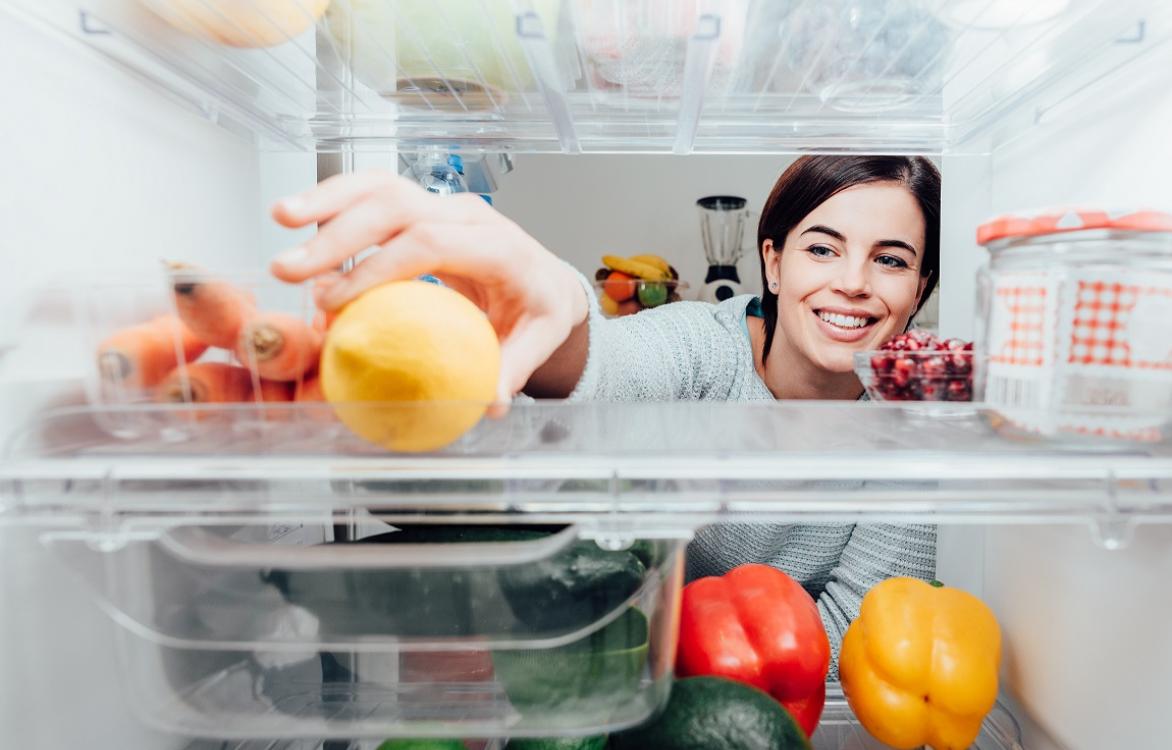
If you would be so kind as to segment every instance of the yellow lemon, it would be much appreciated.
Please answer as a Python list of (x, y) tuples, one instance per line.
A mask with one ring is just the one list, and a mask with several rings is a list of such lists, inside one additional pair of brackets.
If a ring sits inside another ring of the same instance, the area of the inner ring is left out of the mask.
[(452, 443), (477, 423), (496, 394), (500, 367), (500, 349), (496, 334), (483, 312), (460, 293), (423, 281), (388, 282), (365, 293), (345, 307), (328, 330), (321, 358), (320, 382), (325, 396), (343, 423), (362, 438), (395, 451), (418, 452), (434, 450)]

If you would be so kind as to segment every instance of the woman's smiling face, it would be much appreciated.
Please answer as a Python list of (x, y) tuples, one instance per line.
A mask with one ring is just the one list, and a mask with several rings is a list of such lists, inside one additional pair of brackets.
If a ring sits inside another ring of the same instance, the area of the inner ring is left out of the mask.
[(778, 298), (777, 325), (774, 348), (781, 348), (783, 357), (801, 356), (818, 369), (839, 373), (853, 370), (853, 352), (875, 348), (907, 327), (927, 280), (920, 276), (925, 244), (925, 219), (912, 192), (896, 181), (860, 184), (838, 192), (809, 213), (789, 233), (779, 254), (768, 240), (764, 244), (767, 277)]

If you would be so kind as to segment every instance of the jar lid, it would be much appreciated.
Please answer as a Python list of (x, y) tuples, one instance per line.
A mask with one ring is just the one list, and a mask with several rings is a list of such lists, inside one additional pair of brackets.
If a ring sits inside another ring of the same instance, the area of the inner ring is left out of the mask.
[(1172, 232), (1172, 214), (1153, 210), (1108, 211), (1099, 209), (1061, 208), (1052, 208), (1000, 215), (978, 226), (977, 242), (982, 245), (1005, 239), (1030, 237), (1088, 230), (1104, 229), (1143, 232)]

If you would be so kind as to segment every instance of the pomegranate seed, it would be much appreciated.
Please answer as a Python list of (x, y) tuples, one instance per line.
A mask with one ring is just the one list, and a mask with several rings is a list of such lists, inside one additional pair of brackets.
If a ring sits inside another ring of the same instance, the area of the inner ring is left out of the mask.
[(948, 355), (946, 360), (948, 371), (953, 374), (960, 375), (968, 375), (971, 371), (972, 367), (970, 354), (962, 352)]
[(890, 355), (880, 354), (871, 357), (871, 366), (874, 371), (880, 373), (885, 373), (890, 372), (894, 365), (894, 357)]
[(921, 366), (924, 376), (928, 378), (942, 378), (948, 374), (948, 364), (944, 355), (928, 357), (924, 359)]
[(969, 383), (965, 380), (953, 380), (948, 383), (948, 394), (949, 400), (956, 401), (971, 401), (971, 391)]

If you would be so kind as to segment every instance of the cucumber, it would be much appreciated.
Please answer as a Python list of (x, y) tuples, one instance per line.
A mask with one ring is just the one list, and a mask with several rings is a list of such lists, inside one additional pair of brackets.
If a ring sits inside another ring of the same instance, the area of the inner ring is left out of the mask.
[(663, 713), (650, 723), (611, 736), (611, 750), (778, 750), (811, 750), (811, 744), (790, 714), (768, 694), (756, 688), (723, 678), (713, 677), (691, 677), (675, 681), (669, 702)]
[(583, 638), (556, 648), (507, 650), (493, 651), (492, 658), (496, 677), (503, 687), (513, 707), (524, 713), (571, 713), (583, 721), (588, 717), (606, 717), (638, 698), (641, 678), (648, 658), (649, 626), (647, 616), (637, 609), (630, 608), (611, 623)]
[(563, 633), (587, 627), (625, 603), (639, 588), (645, 579), (647, 570), (639, 556), (630, 550), (612, 552), (602, 549), (593, 540), (581, 540), (573, 543), (552, 557), (527, 564), (501, 568), (498, 574), (501, 590), (516, 617), (536, 634)]
[(377, 750), (466, 750), (466, 746), (462, 741), (453, 739), (395, 739), (385, 741), (378, 746)]

